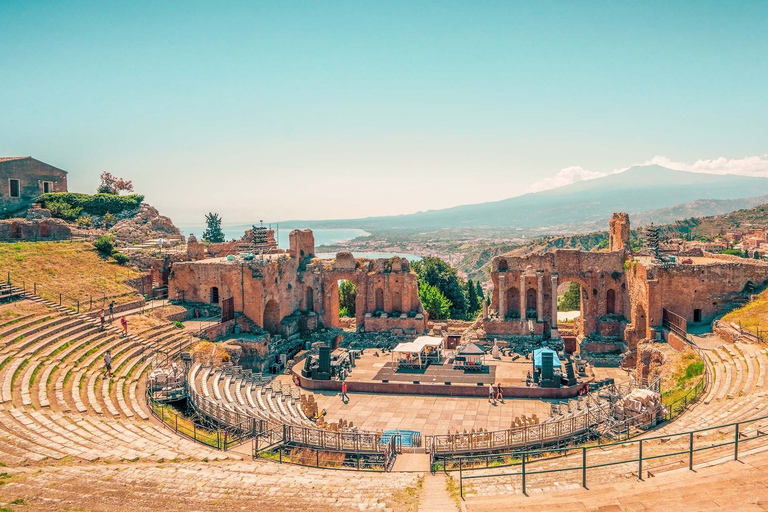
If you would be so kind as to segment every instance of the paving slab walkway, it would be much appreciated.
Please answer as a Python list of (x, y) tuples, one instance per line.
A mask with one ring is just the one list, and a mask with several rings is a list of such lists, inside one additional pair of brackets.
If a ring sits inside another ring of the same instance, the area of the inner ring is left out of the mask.
[(447, 478), (445, 475), (438, 473), (434, 475), (427, 473), (423, 482), (421, 497), (418, 509), (418, 512), (459, 512), (459, 506), (450, 495), (447, 486)]

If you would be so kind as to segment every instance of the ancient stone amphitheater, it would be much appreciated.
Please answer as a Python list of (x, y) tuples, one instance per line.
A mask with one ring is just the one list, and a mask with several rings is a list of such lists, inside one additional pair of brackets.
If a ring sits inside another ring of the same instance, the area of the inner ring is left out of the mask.
[[(723, 344), (713, 337), (697, 339), (709, 370), (709, 385), (702, 398), (675, 420), (643, 435), (645, 445), (633, 440), (585, 450), (578, 448), (530, 463), (525, 485), (514, 467), (484, 468), (461, 472), (430, 471), (402, 464), (397, 472), (357, 472), (310, 468), (263, 459), (251, 460), (251, 444), (221, 452), (178, 435), (153, 417), (145, 399), (145, 377), (156, 353), (178, 355), (191, 342), (169, 323), (124, 337), (113, 327), (102, 331), (96, 321), (29, 294), (25, 299), (0, 307), (0, 464), (0, 504), (7, 510), (248, 510), (477, 510), (567, 508), (604, 510), (689, 509), (765, 510), (768, 506), (768, 490), (762, 478), (768, 460), (763, 439), (768, 420), (745, 422), (738, 430), (729, 424), (765, 416), (767, 352), (760, 344)], [(221, 405), (221, 412), (258, 411), (265, 420), (301, 426), (310, 424), (299, 405), (299, 394), (288, 385), (268, 391), (237, 376), (195, 365), (191, 381), (197, 394)], [(114, 378), (105, 378), (101, 357), (107, 349), (112, 349)], [(584, 482), (580, 465), (588, 452), (590, 468)], [(644, 450), (644, 465), (638, 468), (637, 449)], [(690, 442), (696, 450), (690, 460)]]

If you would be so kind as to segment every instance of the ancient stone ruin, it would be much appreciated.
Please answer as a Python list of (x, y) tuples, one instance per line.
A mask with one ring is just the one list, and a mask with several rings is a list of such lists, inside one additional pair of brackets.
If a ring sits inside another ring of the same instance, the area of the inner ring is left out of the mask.
[(665, 311), (693, 324), (711, 322), (718, 314), (730, 310), (754, 289), (768, 284), (768, 262), (708, 253), (680, 264), (631, 253), (629, 243), (630, 225), (627, 213), (615, 213), (610, 222), (609, 251), (593, 252), (560, 249), (552, 252), (521, 257), (502, 255), (495, 258), (490, 265), (493, 291), (490, 309), (482, 325), (488, 335), (544, 340), (559, 338), (557, 315), (557, 290), (559, 285), (570, 281), (578, 283), (581, 292), (580, 317), (574, 325), (574, 333), (582, 346), (582, 356), (593, 357), (598, 363), (601, 354), (614, 363), (621, 360), (620, 353), (635, 350), (639, 341), (662, 336)]
[(262, 329), (287, 338), (299, 332), (311, 332), (323, 327), (339, 328), (339, 280), (349, 280), (356, 288), (356, 325), (359, 332), (382, 332), (418, 335), (426, 330), (427, 319), (418, 297), (418, 279), (405, 258), (373, 259), (355, 258), (351, 253), (341, 252), (331, 259), (315, 258), (314, 236), (310, 230), (295, 230), (290, 233), (290, 247), (288, 251), (272, 250), (268, 254), (238, 253), (238, 243), (232, 243), (230, 247), (214, 247), (215, 257), (211, 257), (197, 240), (190, 240), (188, 251), (189, 261), (174, 263), (168, 278), (169, 298), (217, 305), (228, 299), (232, 301), (234, 312), (241, 313)]

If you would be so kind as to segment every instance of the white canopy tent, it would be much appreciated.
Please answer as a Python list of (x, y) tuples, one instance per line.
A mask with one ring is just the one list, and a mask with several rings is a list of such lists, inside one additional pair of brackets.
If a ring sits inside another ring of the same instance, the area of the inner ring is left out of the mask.
[(425, 336), (420, 336), (413, 341), (398, 344), (392, 351), (392, 359), (394, 363), (396, 354), (398, 365), (404, 359), (411, 364), (418, 364), (421, 368), (430, 359), (434, 359), (438, 362), (442, 361), (443, 343), (443, 338)]

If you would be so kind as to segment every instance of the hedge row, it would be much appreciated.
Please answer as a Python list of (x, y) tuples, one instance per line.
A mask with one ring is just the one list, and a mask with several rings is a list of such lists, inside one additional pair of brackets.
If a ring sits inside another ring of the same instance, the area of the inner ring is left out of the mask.
[[(116, 214), (128, 210), (137, 209), (144, 199), (144, 195), (129, 195), (123, 196), (100, 193), (93, 195), (66, 192), (68, 193), (47, 193), (40, 196), (35, 200), (44, 208), (51, 209), (54, 216), (70, 217), (74, 215), (86, 214), (102, 216), (107, 213)], [(57, 212), (67, 212), (62, 215), (56, 215)]]

